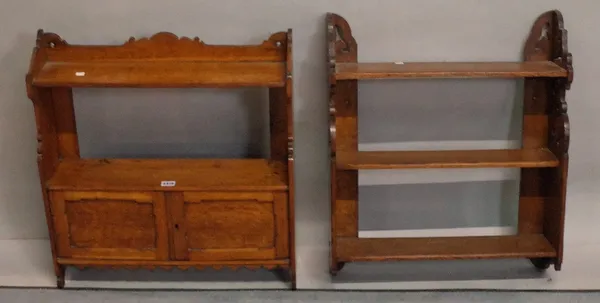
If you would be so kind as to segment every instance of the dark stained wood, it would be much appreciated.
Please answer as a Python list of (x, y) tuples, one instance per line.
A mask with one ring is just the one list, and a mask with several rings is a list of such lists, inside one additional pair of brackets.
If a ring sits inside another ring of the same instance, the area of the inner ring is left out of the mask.
[[(561, 13), (557, 11), (550, 11), (541, 15), (535, 22), (525, 45), (523, 62), (413, 62), (357, 63), (357, 45), (347, 21), (339, 15), (327, 14), (327, 28), (330, 131), (331, 173), (331, 250), (330, 271), (333, 276), (338, 273), (346, 262), (367, 261), (502, 258), (529, 258), (536, 268), (545, 269), (551, 264), (560, 271), (563, 252), (566, 185), (568, 160), (569, 126), (565, 93), (573, 80), (572, 56), (567, 49), (567, 39)], [(417, 151), (359, 152), (357, 146), (358, 131), (357, 94), (356, 80), (397, 79), (412, 79), (417, 78), (525, 78), (523, 112), (522, 148), (515, 150)], [(521, 167), (518, 234), (513, 236), (398, 239), (358, 239), (357, 194), (358, 169), (456, 168), (476, 168), (481, 167)]]
[[(186, 190), (209, 191), (262, 191), (267, 190), (284, 191), (288, 188), (285, 177), (285, 167), (283, 163), (271, 162), (261, 159), (113, 159), (78, 159), (76, 160), (63, 160), (58, 167), (57, 172), (47, 184), (50, 189), (57, 190), (118, 190), (122, 191), (139, 190), (180, 191)], [(161, 187), (161, 181), (176, 181), (176, 185), (172, 187)]]
[(378, 151), (346, 152), (338, 151), (336, 160), (338, 168), (355, 170), (360, 169), (396, 169), (419, 168), (473, 168), (496, 167), (554, 167), (558, 165), (558, 161), (554, 155), (550, 150), (543, 148), (537, 149), (511, 150), (455, 150), (433, 151)]
[(330, 273), (335, 274), (342, 268), (337, 257), (337, 237), (358, 237), (358, 172), (338, 170), (336, 166), (336, 153), (338, 149), (353, 151), (358, 151), (358, 82), (353, 80), (347, 81), (336, 81), (335, 73), (336, 65), (340, 63), (356, 63), (358, 47), (349, 25), (344, 18), (338, 15), (329, 13), (327, 17), (327, 33), (329, 80), (329, 108), (330, 122), (329, 135), (331, 159), (331, 232)]
[[(567, 34), (561, 12), (555, 10), (544, 13), (534, 23), (524, 49), (525, 60), (529, 62), (552, 61), (568, 72), (565, 78), (541, 80), (526, 79), (525, 84), (523, 139), (523, 145), (528, 147), (547, 146), (558, 158), (560, 164), (553, 168), (534, 170), (523, 170), (521, 176), (520, 211), (526, 213), (519, 216), (519, 233), (529, 233), (542, 231), (557, 252), (557, 257), (549, 259), (533, 259), (532, 263), (539, 268), (545, 268), (553, 262), (556, 270), (560, 270), (562, 263), (564, 235), (564, 224), (568, 159), (569, 127), (565, 94), (570, 87), (573, 77), (572, 55), (568, 52), (567, 41)], [(543, 200), (543, 205), (538, 205)]]
[(79, 62), (68, 63), (50, 61), (45, 64), (33, 80), (34, 85), (42, 87), (67, 86), (72, 87), (234, 87), (257, 86), (277, 87), (284, 85), (284, 78), (285, 64), (280, 62), (200, 62), (190, 61), (186, 62), (176, 61), (147, 61)]
[(543, 219), (545, 199), (542, 197), (536, 196), (532, 197), (524, 196), (519, 199), (518, 220), (518, 234), (539, 234), (543, 233)]
[(336, 72), (335, 76), (337, 80), (383, 79), (422, 78), (511, 78), (534, 77), (563, 77), (567, 76), (567, 71), (555, 63), (548, 61), (533, 61), (531, 62), (416, 62), (400, 63), (340, 63), (336, 64)]
[[(292, 31), (275, 33), (259, 45), (208, 45), (196, 38), (179, 37), (163, 31), (149, 38), (131, 39), (123, 45), (70, 45), (58, 35), (39, 30), (26, 79), (28, 97), (33, 101), (38, 129), (38, 164), (58, 288), (64, 287), (65, 266), (123, 268), (216, 268), (285, 269), (290, 272), (291, 284), (295, 288), (293, 177), (294, 151), (292, 93)], [(271, 88), (270, 106), (272, 155), (270, 159), (80, 159), (72, 87), (232, 87), (261, 86)], [(161, 181), (174, 181), (173, 186), (164, 186)]]
[(556, 257), (556, 252), (543, 235), (521, 235), (519, 236), (493, 236), (422, 238), (370, 238), (366, 239), (350, 238), (338, 238), (339, 261), (380, 261), (403, 260), (441, 260), (464, 259), (518, 258), (549, 257)]

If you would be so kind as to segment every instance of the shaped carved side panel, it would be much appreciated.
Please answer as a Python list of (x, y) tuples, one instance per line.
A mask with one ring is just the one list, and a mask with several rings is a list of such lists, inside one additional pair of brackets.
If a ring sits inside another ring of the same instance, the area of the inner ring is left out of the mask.
[(342, 17), (336, 14), (330, 13), (327, 16), (327, 28), (328, 50), (329, 60), (330, 64), (334, 64), (336, 62), (357, 62), (357, 45), (356, 41), (352, 35), (351, 29), (347, 21)]

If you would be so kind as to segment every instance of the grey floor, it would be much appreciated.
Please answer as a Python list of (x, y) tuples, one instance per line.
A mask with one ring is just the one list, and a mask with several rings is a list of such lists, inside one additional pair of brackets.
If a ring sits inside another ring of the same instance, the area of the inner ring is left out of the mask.
[(369, 302), (438, 302), (442, 303), (495, 302), (524, 302), (531, 303), (576, 302), (581, 303), (590, 302), (600, 302), (600, 292), (487, 292), (483, 291), (467, 292), (361, 292), (301, 291), (160, 291), (150, 291), (66, 290), (44, 289), (15, 289), (5, 288), (0, 290), (0, 302), (9, 302), (13, 303), (32, 302), (56, 303), (63, 302), (102, 303), (106, 302), (117, 303), (141, 303), (168, 302), (172, 303), (189, 302), (213, 303), (220, 302), (239, 302), (258, 303), (281, 302)]

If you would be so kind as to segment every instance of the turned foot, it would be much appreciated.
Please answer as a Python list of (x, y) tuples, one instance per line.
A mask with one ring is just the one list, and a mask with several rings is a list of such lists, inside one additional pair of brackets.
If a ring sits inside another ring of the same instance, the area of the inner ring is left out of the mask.
[(64, 289), (65, 281), (65, 277), (63, 276), (57, 276), (56, 281), (57, 279), (57, 288), (60, 289)]
[(332, 265), (330, 269), (330, 273), (332, 276), (336, 276), (340, 270), (344, 267), (345, 263), (346, 262), (337, 262)]
[(540, 270), (544, 270), (548, 269), (551, 263), (552, 263), (552, 259), (550, 258), (533, 258), (529, 260), (531, 261), (531, 262), (536, 268)]

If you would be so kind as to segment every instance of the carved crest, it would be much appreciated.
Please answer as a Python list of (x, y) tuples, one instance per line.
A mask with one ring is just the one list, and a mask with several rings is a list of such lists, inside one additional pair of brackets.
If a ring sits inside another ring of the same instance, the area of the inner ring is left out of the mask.
[(62, 46), (67, 45), (69, 44), (58, 35), (54, 33), (48, 32), (44, 32), (43, 29), (39, 29), (37, 33), (36, 43), (36, 47), (39, 48), (47, 47), (48, 48), (54, 48), (58, 46)]
[(161, 45), (169, 44), (168, 45), (184, 44), (201, 45), (205, 44), (197, 36), (192, 39), (187, 37), (182, 37), (180, 38), (176, 35), (172, 33), (168, 32), (160, 32), (155, 34), (148, 38), (135, 39), (137, 38), (132, 37), (123, 45), (126, 46), (137, 47), (150, 45), (154, 44)]
[(535, 21), (525, 46), (524, 53), (526, 61), (552, 61), (567, 70), (568, 74), (566, 82), (566, 89), (570, 89), (570, 86), (573, 80), (574, 74), (572, 54), (568, 50), (568, 33), (564, 26), (564, 20), (561, 12), (557, 10), (553, 10), (543, 14)]

